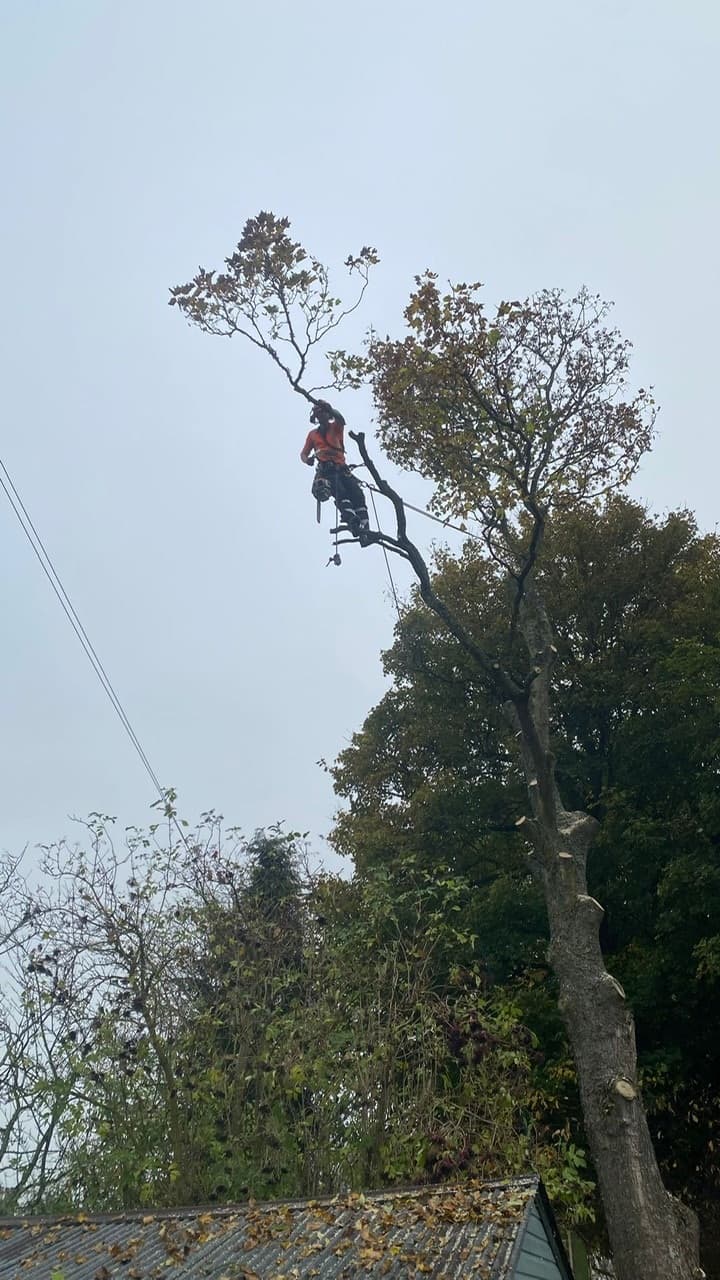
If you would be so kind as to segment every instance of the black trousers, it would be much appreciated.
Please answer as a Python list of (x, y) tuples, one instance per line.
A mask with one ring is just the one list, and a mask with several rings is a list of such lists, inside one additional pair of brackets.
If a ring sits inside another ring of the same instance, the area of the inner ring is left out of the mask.
[(331, 462), (319, 462), (317, 469), (318, 477), (325, 479), (329, 482), (337, 506), (341, 516), (350, 526), (368, 523), (368, 514), (362, 488), (347, 466), (340, 466)]

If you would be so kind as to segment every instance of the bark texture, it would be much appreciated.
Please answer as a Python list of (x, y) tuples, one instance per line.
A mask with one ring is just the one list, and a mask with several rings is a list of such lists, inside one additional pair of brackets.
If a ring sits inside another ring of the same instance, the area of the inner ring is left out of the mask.
[(550, 927), (549, 959), (559, 983), (559, 1003), (576, 1063), (587, 1136), (597, 1172), (618, 1280), (696, 1280), (704, 1274), (699, 1266), (698, 1231), (695, 1215), (667, 1193), (659, 1172), (638, 1084), (634, 1022), (620, 983), (606, 969), (598, 940), (603, 908), (587, 891), (586, 861), (599, 824), (588, 813), (565, 811), (556, 787), (554, 759), (550, 747), (550, 676), (554, 654), (549, 623), (540, 600), (531, 592), (523, 599), (519, 625), (534, 662), (536, 675), (526, 699), (508, 702), (508, 714), (519, 738), (533, 817), (521, 821), (522, 829), (532, 843), (534, 868), (543, 885)]

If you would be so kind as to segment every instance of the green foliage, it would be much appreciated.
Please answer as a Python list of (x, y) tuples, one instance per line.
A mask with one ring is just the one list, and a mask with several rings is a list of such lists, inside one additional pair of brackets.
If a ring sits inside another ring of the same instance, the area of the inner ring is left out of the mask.
[(11, 956), (16, 1011), (32, 1012), (27, 1031), (13, 1019), (13, 1001), (6, 996), (7, 1030), (20, 1055), (34, 1037), (34, 1066), (26, 1058), (12, 1097), (15, 1158), (5, 1163), (4, 1177), (15, 1179), (17, 1206), (61, 1210), (77, 1207), (104, 1209), (296, 1195), (468, 1176), (504, 1176), (538, 1166), (571, 1218), (588, 1216), (592, 1188), (571, 1134), (549, 1121), (555, 1102), (538, 1084), (538, 1046), (510, 993), (488, 988), (464, 911), (470, 887), (462, 876), (406, 857), (399, 876), (381, 867), (350, 882), (306, 870), (300, 837), (274, 829), (245, 841), (210, 815), (185, 847), (162, 848), (158, 829), (129, 832), (126, 855), (117, 854), (108, 823), (97, 817), (88, 826), (89, 851), (58, 846), (45, 854), (46, 887), (34, 896), (41, 912)]
[(486, 315), (479, 284), (456, 284), (442, 295), (433, 272), (419, 276), (405, 313), (409, 335), (401, 340), (370, 338), (365, 357), (347, 357), (336, 351), (333, 366), (338, 377), (352, 387), (369, 380), (379, 411), (379, 439), (392, 460), (435, 480), (437, 509), (455, 516), (478, 515), (491, 537), (498, 533), (506, 551), (513, 541), (512, 522), (516, 512), (545, 510), (595, 498), (626, 482), (650, 445), (654, 412), (652, 398), (644, 389), (629, 395), (627, 388), (629, 344), (605, 324), (610, 307), (585, 290), (568, 299), (558, 290), (546, 290), (523, 302), (501, 302), (490, 319)]
[[(654, 521), (638, 505), (617, 497), (601, 507), (559, 513), (549, 522), (537, 575), (543, 597), (557, 622), (554, 733), (559, 785), (569, 807), (588, 809), (603, 820), (589, 865), (590, 889), (606, 908), (602, 945), (633, 1004), (647, 1100), (660, 1156), (672, 1186), (697, 1196), (720, 1182), (715, 1081), (718, 1067), (714, 1030), (719, 1017), (720, 857), (720, 803), (717, 790), (720, 671), (720, 548), (716, 538), (699, 536), (692, 517), (682, 511)], [(545, 958), (545, 912), (514, 822), (527, 802), (506, 726), (460, 650), (419, 605), (407, 609), (384, 663), (392, 685), (333, 770), (338, 792), (349, 803), (337, 819), (335, 841), (343, 853), (354, 852), (360, 868), (395, 867), (399, 877), (405, 858), (417, 858), (430, 874), (438, 863), (467, 878), (471, 888), (461, 915), (487, 976), (496, 982), (520, 981), (515, 997), (547, 1056), (538, 1075), (577, 1135), (578, 1108), (572, 1076), (562, 1079), (568, 1062)], [(436, 587), (466, 622), (500, 644), (505, 611), (500, 572), (468, 545), (460, 561), (439, 557)]]
[(169, 305), (178, 307), (188, 320), (208, 333), (224, 336), (240, 335), (267, 352), (289, 380), (294, 389), (308, 395), (301, 385), (313, 347), (321, 344), (349, 313), (355, 310), (363, 296), (371, 267), (379, 261), (375, 250), (367, 246), (347, 258), (344, 266), (362, 280), (358, 298), (346, 307), (331, 292), (328, 273), (323, 264), (289, 236), (290, 221), (267, 212), (261, 212), (247, 221), (235, 252), (225, 259), (225, 271), (200, 269), (191, 282), (172, 288)]

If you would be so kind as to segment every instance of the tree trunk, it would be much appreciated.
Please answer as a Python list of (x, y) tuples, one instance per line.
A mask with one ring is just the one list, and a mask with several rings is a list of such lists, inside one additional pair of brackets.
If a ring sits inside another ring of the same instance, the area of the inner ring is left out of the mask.
[(544, 887), (551, 937), (549, 959), (559, 983), (559, 1005), (568, 1033), (578, 1075), (585, 1127), (601, 1191), (617, 1280), (693, 1280), (704, 1275), (699, 1266), (698, 1232), (696, 1216), (665, 1190), (659, 1171), (638, 1086), (634, 1022), (621, 986), (605, 969), (598, 934), (604, 908), (587, 893), (586, 862), (598, 825), (589, 814), (565, 812), (556, 789), (554, 760), (549, 745), (550, 670), (554, 653), (547, 619), (540, 601), (532, 594), (523, 605), (520, 625), (538, 673), (526, 701), (518, 700), (508, 709), (520, 741), (533, 817), (520, 822), (532, 843), (534, 868)]
[(662, 1183), (638, 1086), (634, 1023), (621, 986), (605, 969), (597, 936), (603, 909), (586, 891), (585, 861), (594, 823), (586, 815), (560, 813), (554, 865), (546, 866), (544, 877), (551, 938), (549, 958), (559, 983), (559, 1003), (577, 1067), (585, 1126), (599, 1182), (618, 1280), (689, 1280), (700, 1275), (696, 1216), (668, 1194)]

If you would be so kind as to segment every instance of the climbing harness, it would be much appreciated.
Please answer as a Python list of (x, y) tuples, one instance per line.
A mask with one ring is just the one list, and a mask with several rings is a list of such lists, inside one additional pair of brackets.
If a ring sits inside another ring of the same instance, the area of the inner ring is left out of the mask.
[[(326, 563), (326, 568), (331, 564), (339, 566), (342, 562), (338, 547), (338, 535), (342, 533), (350, 533), (352, 539), (358, 541), (363, 545), (362, 533), (364, 526), (362, 519), (358, 517), (350, 499), (347, 495), (340, 497), (341, 468), (336, 465), (323, 461), (318, 463), (318, 469), (315, 474), (311, 491), (316, 500), (316, 521), (321, 524), (321, 504), (332, 497), (335, 505), (336, 525), (329, 530), (334, 538), (334, 552)], [(347, 471), (356, 470), (359, 463), (346, 466)]]

